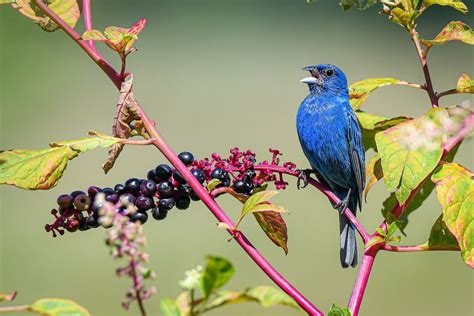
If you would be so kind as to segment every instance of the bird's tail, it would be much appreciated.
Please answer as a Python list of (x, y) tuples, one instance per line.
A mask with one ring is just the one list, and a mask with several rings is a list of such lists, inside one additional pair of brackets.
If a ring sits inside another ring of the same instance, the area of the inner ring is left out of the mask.
[[(343, 268), (346, 268), (350, 266), (356, 267), (358, 263), (358, 259), (357, 242), (355, 229), (353, 225), (349, 221), (344, 214), (339, 215), (340, 230), (340, 261)], [(355, 197), (351, 197), (349, 203), (349, 208), (356, 214), (357, 200)]]

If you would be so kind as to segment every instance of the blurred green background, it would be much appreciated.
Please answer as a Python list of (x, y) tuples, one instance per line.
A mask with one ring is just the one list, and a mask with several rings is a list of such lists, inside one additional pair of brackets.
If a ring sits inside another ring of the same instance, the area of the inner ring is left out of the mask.
[[(304, 167), (307, 163), (300, 149), (295, 130), (295, 116), (299, 103), (307, 93), (307, 87), (298, 82), (305, 74), (301, 67), (318, 63), (332, 63), (341, 67), (351, 83), (369, 77), (393, 77), (421, 83), (423, 79), (417, 56), (405, 31), (377, 13), (377, 7), (361, 12), (343, 12), (336, 1), (323, 1), (309, 5), (303, 0), (279, 1), (117, 1), (93, 1), (94, 26), (99, 29), (111, 25), (128, 26), (144, 16), (149, 22), (137, 43), (139, 51), (129, 57), (129, 70), (135, 72), (135, 93), (175, 151), (189, 150), (201, 158), (215, 152), (226, 154), (231, 146), (254, 149), (260, 160), (269, 159), (268, 147), (278, 148), (286, 155), (282, 157)], [(74, 299), (96, 315), (136, 315), (135, 305), (128, 314), (119, 306), (130, 280), (115, 278), (114, 269), (120, 263), (112, 261), (105, 246), (103, 228), (53, 239), (43, 228), (52, 218), (48, 211), (54, 207), (56, 195), (92, 185), (110, 186), (134, 176), (145, 177), (147, 170), (165, 160), (155, 148), (131, 147), (125, 149), (113, 170), (105, 177), (100, 167), (106, 156), (105, 149), (91, 152), (72, 161), (58, 186), (48, 191), (29, 192), (10, 187), (1, 187), (0, 232), (0, 292), (20, 291), (15, 303), (25, 304), (42, 297), (61, 297)], [(110, 132), (118, 93), (100, 70), (63, 32), (46, 33), (9, 7), (3, 5), (0, 9), (0, 38), (1, 148), (45, 148), (50, 141), (82, 137), (90, 130)], [(287, 257), (270, 242), (250, 217), (240, 227), (275, 267), (320, 308), (327, 311), (332, 303), (346, 305), (357, 271), (340, 269), (338, 254), (338, 227), (336, 214), (322, 194), (312, 189), (297, 191), (291, 178), (291, 187), (275, 199), (292, 211), (286, 218), (289, 228), (289, 253)], [(361, 311), (363, 315), (473, 315), (473, 274), (456, 252), (406, 254), (382, 253), (378, 256)], [(226, 256), (236, 265), (237, 272), (227, 289), (241, 289), (250, 285), (272, 284), (234, 242), (228, 243), (226, 232), (216, 228), (216, 218), (198, 202), (187, 212), (173, 211), (165, 222), (150, 221), (144, 228), (148, 241), (147, 250), (151, 256), (150, 266), (157, 271), (158, 295), (146, 302), (150, 315), (158, 315), (160, 297), (175, 297), (179, 291), (177, 283), (184, 275), (184, 271), (203, 263), (205, 253)], [(437, 91), (453, 88), (462, 71), (474, 75), (472, 46), (451, 43), (431, 50), (429, 60)], [(385, 87), (370, 96), (364, 110), (388, 117), (403, 115), (418, 116), (430, 106), (425, 93), (406, 87)], [(417, 212), (411, 215), (404, 245), (423, 243), (441, 209), (432, 195)], [(426, 38), (434, 37), (449, 20), (460, 20), (473, 25), (473, 13), (464, 16), (449, 8), (433, 7), (419, 22), (419, 29)], [(372, 231), (381, 221), (381, 204), (387, 195), (383, 183), (378, 183), (370, 194), (360, 220)], [(268, 309), (250, 303), (218, 309), (213, 315), (291, 315), (293, 311), (282, 306)], [(467, 141), (461, 148), (457, 161), (472, 169), (473, 141)], [(230, 215), (236, 219), (240, 206), (234, 200), (224, 197), (219, 200)], [(453, 105), (471, 99), (467, 94), (443, 98), (443, 105)], [(118, 59), (100, 44), (101, 51), (118, 65)], [(464, 1), (473, 8), (473, 1)]]

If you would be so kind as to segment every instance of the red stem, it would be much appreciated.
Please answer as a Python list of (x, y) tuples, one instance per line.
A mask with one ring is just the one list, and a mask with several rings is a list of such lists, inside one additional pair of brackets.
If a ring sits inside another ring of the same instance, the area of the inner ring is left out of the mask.
[[(234, 227), (234, 223), (225, 213), (180, 160), (163, 139), (155, 128), (153, 123), (148, 117), (141, 107), (139, 107), (140, 116), (148, 133), (153, 140), (153, 143), (182, 175), (192, 188), (218, 220), (227, 224), (231, 227)], [(235, 235), (234, 231), (228, 230), (228, 231), (253, 260), (277, 285), (297, 302), (302, 309), (306, 311), (309, 315), (325, 315), (317, 308), (280, 274), (276, 270), (256, 249), (242, 233)], [(113, 82), (118, 89), (120, 89), (122, 81), (120, 76), (110, 64), (96, 51), (82, 40), (79, 34), (75, 31), (49, 8), (42, 0), (34, 0), (39, 8), (64, 30), (96, 63), (108, 76)]]
[(130, 263), (129, 263), (132, 275), (133, 282), (133, 286), (141, 314), (142, 316), (146, 316), (146, 312), (143, 301), (142, 296), (142, 292), (140, 288), (138, 286), (138, 277), (136, 271), (136, 262), (134, 256), (130, 256)]
[[(82, 5), (84, 20), (84, 24), (86, 31), (92, 30), (93, 26), (92, 25), (92, 16), (91, 5), (90, 0), (84, 0), (82, 1)], [(90, 46), (95, 49), (95, 45), (93, 40), (90, 40), (86, 43)]]
[(370, 254), (364, 254), (358, 273), (355, 285), (354, 285), (351, 297), (348, 306), (351, 312), (351, 316), (357, 316), (359, 311), (360, 307), (365, 291), (368, 281), (372, 267), (374, 263), (375, 257), (378, 251), (374, 251), (374, 253)]

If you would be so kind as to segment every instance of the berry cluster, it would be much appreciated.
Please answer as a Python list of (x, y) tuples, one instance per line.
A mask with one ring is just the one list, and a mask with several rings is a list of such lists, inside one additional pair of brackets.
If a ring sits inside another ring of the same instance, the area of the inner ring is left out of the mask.
[[(118, 184), (111, 188), (101, 188), (94, 186), (88, 188), (87, 193), (82, 191), (75, 191), (69, 194), (59, 196), (57, 202), (59, 207), (50, 211), (55, 218), (54, 223), (45, 225), (46, 231), (52, 232), (54, 237), (64, 234), (65, 230), (71, 232), (87, 230), (101, 225), (107, 228), (111, 226), (100, 221), (100, 212), (103, 207), (103, 201), (109, 202), (116, 206), (116, 212), (125, 213), (132, 222), (147, 223), (149, 210), (154, 219), (161, 220), (166, 218), (169, 211), (175, 207), (181, 210), (186, 210), (190, 205), (191, 201), (199, 201), (198, 197), (180, 173), (166, 164), (161, 164), (147, 172), (147, 179), (130, 178), (123, 184)], [(249, 196), (253, 193), (254, 189), (270, 182), (274, 183), (277, 189), (285, 189), (287, 184), (283, 179), (283, 172), (277, 172), (270, 166), (282, 168), (288, 173), (296, 173), (296, 167), (293, 163), (287, 162), (280, 166), (278, 156), (282, 154), (278, 150), (270, 149), (272, 156), (271, 162), (265, 161), (256, 165), (255, 153), (248, 151), (241, 152), (238, 148), (232, 148), (228, 158), (224, 159), (217, 154), (212, 154), (210, 159), (196, 160), (191, 152), (183, 152), (178, 155), (179, 159), (189, 168), (191, 173), (202, 185), (218, 180), (215, 188), (229, 187), (237, 193)], [(136, 212), (125, 212), (130, 205), (134, 205)], [(95, 199), (100, 192), (104, 199)]]

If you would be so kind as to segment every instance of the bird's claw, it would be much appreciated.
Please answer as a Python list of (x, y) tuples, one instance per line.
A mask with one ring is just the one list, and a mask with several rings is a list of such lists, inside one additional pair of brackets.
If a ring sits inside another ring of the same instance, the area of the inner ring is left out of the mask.
[[(299, 173), (297, 182), (297, 186), (298, 190), (303, 189), (308, 185), (308, 179), (310, 176), (312, 172), (312, 170), (310, 169), (302, 169), (304, 170), (299, 170)], [(301, 185), (301, 182), (303, 182), (303, 185)]]
[(346, 197), (342, 200), (335, 204), (334, 208), (338, 211), (340, 215), (343, 215), (348, 206), (349, 202), (350, 195), (351, 193), (351, 189), (349, 189), (349, 190)]

